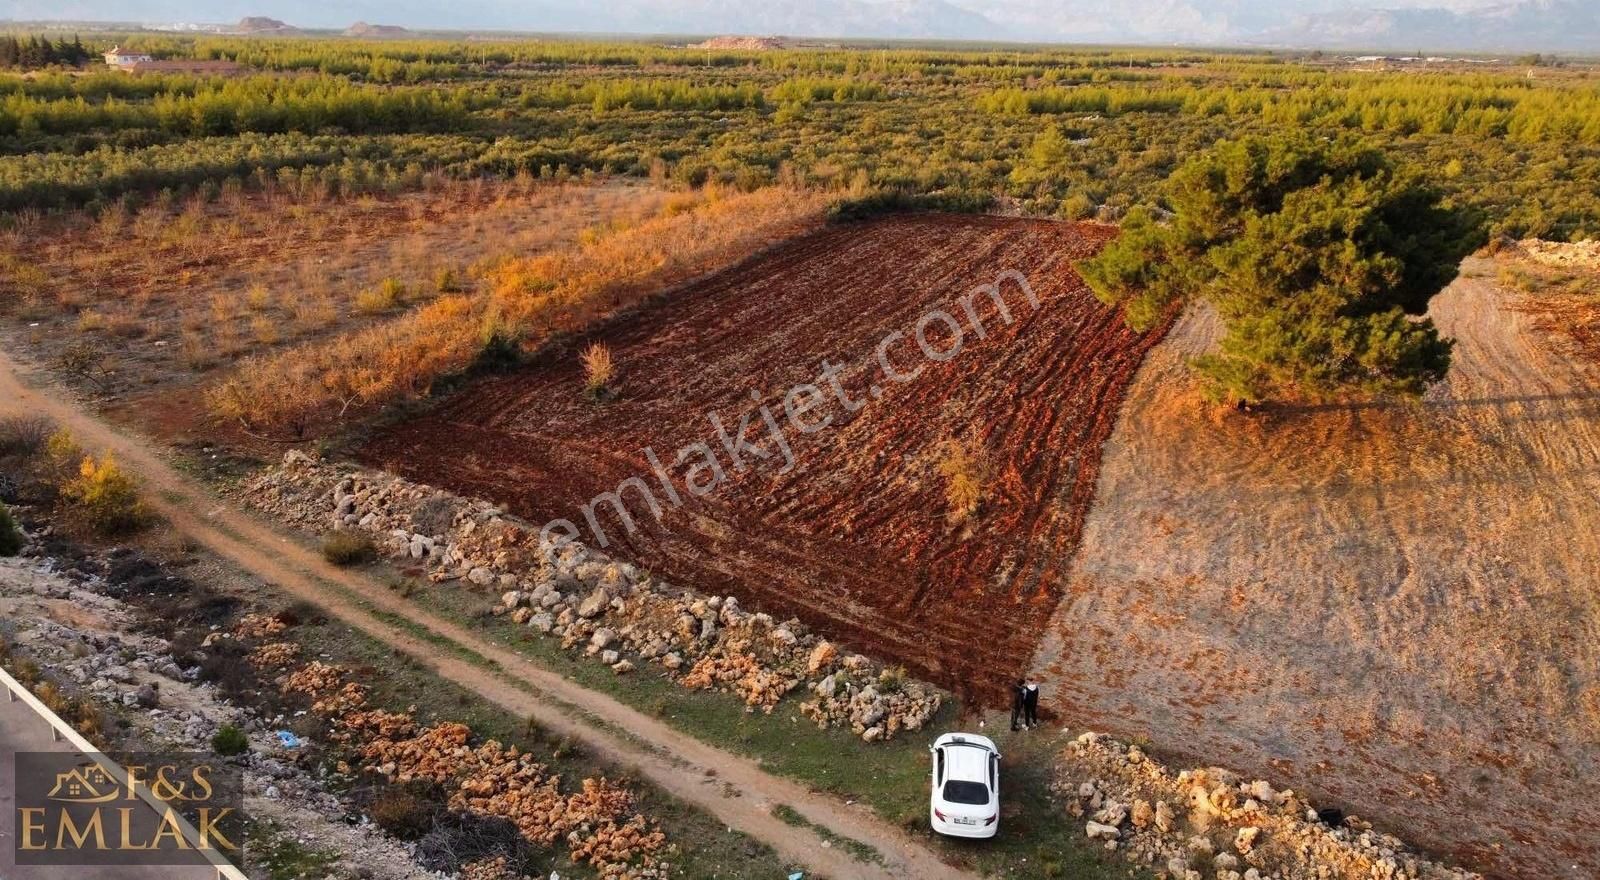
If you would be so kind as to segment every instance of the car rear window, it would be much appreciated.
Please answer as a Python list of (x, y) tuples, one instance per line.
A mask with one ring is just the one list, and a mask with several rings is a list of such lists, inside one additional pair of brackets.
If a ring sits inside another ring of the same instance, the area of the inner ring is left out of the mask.
[(950, 803), (972, 805), (983, 805), (989, 802), (989, 791), (987, 786), (981, 782), (951, 780), (945, 783), (943, 791), (943, 799)]

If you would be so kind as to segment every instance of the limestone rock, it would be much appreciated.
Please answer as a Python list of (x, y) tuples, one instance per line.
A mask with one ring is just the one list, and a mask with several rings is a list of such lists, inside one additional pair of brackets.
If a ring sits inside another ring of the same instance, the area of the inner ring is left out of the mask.
[(1116, 840), (1121, 834), (1116, 827), (1096, 822), (1091, 820), (1086, 823), (1085, 830), (1086, 836), (1093, 840)]
[(1252, 826), (1239, 828), (1234, 840), (1234, 848), (1241, 854), (1248, 855), (1256, 845), (1261, 832), (1260, 828)]
[(820, 641), (812, 650), (807, 660), (807, 674), (815, 675), (828, 667), (838, 657), (838, 651), (832, 643), (827, 641)]
[(603, 589), (597, 589), (586, 597), (578, 606), (578, 615), (586, 619), (591, 619), (600, 615), (611, 602), (611, 596)]
[(1134, 827), (1142, 829), (1151, 825), (1155, 817), (1155, 812), (1148, 800), (1136, 799), (1132, 805), (1130, 818)]

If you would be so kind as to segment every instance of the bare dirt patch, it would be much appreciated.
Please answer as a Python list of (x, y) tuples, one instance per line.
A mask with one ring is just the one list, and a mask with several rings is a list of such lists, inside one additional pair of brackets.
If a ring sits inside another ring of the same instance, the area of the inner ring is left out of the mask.
[(1504, 877), (1572, 878), (1600, 876), (1593, 784), (1600, 776), (1600, 539), (1600, 376), (1543, 333), (1518, 298), (1485, 279), (1493, 266), (1474, 259), (1463, 277), (1433, 301), (1431, 315), (1458, 344), (1450, 376), (1418, 406), (1328, 406), (1244, 417), (1209, 413), (1182, 362), (1216, 338), (1218, 322), (1198, 310), (1187, 314), (1141, 370), (1105, 456), (1097, 497), (1064, 600), (1036, 662), (1057, 702), (1076, 720), (1148, 738), (1155, 746), (1228, 764), (1347, 806), (1467, 865)]
[[(687, 467), (673, 467), (675, 451), (697, 441), (718, 446), (708, 413), (736, 432), (742, 416), (763, 404), (781, 412), (784, 393), (796, 384), (816, 382), (824, 360), (845, 365), (838, 382), (859, 410), (834, 406), (831, 426), (808, 436), (789, 430), (796, 466), (779, 473), (780, 460), (740, 472), (724, 457), (725, 482), (701, 499), (679, 487), (681, 507), (667, 503), (659, 525), (641, 505), (635, 533), (602, 519), (617, 553), (682, 584), (733, 596), (780, 615), (790, 614), (870, 655), (904, 664), (921, 677), (983, 697), (994, 698), (1031, 657), (1038, 632), (1056, 604), (1094, 485), (1098, 457), (1127, 381), (1158, 334), (1137, 335), (1089, 293), (1069, 264), (1094, 252), (1112, 232), (1109, 228), (1001, 218), (919, 215), (836, 226), (776, 247), (753, 260), (669, 294), (513, 374), (479, 382), (437, 409), (384, 430), (358, 453), (361, 459), (420, 481), (503, 502), (535, 523), (563, 517), (581, 522), (580, 506), (632, 476), (653, 479), (648, 447), (679, 481)], [(939, 363), (922, 358), (910, 336), (919, 318), (938, 307), (959, 315), (958, 298), (1007, 270), (1023, 273), (1042, 304), (1036, 310), (1011, 289), (1013, 322), (1005, 325), (987, 297), (977, 301), (987, 333), (980, 339), (968, 325), (960, 354)], [(984, 462), (983, 502), (976, 518), (952, 523), (938, 462), (951, 439), (968, 444)], [(614, 398), (599, 404), (587, 394), (577, 351), (596, 340), (611, 349), (618, 372)], [(880, 340), (896, 329), (906, 334), (892, 353), (898, 369), (923, 371), (903, 385), (887, 381), (872, 356)]]
[(1498, 259), (1500, 280), (1525, 294), (1517, 307), (1534, 314), (1537, 327), (1552, 339), (1568, 345), (1577, 357), (1600, 365), (1600, 242), (1561, 243), (1531, 240), (1522, 242), (1516, 249), (1502, 252)]

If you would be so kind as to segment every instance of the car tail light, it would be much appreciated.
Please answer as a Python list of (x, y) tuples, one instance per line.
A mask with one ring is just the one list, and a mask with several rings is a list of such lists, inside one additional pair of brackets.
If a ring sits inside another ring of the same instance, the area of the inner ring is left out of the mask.
[(933, 811), (936, 818), (940, 821), (947, 821), (947, 817), (940, 811), (935, 807)]
[(994, 824), (998, 818), (998, 812), (997, 814), (992, 815), (984, 820), (984, 823), (986, 826)]

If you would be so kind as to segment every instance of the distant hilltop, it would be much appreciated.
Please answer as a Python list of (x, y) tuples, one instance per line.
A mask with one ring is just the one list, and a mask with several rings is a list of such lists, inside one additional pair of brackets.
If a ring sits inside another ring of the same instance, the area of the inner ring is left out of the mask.
[(410, 31), (405, 27), (393, 25), (376, 25), (358, 21), (344, 31), (345, 36), (364, 37), (392, 37), (408, 35)]
[(279, 20), (263, 16), (248, 16), (240, 19), (234, 29), (235, 33), (250, 34), (287, 34), (300, 33), (299, 29)]
[(697, 44), (693, 44), (690, 48), (757, 51), (782, 49), (787, 43), (779, 37), (717, 36)]

